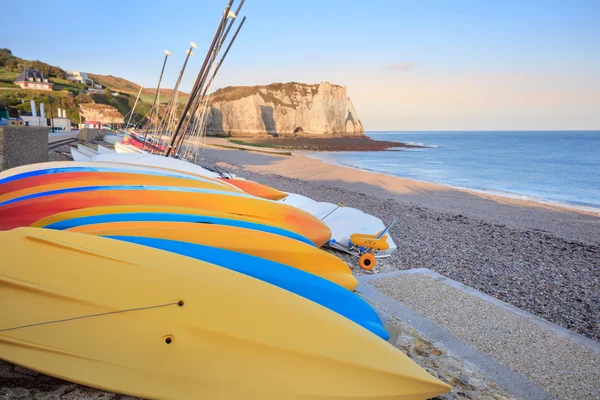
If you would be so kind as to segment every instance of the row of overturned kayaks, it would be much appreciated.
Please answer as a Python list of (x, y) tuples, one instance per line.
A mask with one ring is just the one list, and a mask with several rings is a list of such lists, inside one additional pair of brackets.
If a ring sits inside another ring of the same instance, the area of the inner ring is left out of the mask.
[[(330, 247), (358, 256), (357, 252), (351, 250), (349, 241), (352, 234), (373, 234), (383, 231), (387, 228), (381, 220), (358, 209), (328, 202), (319, 202), (302, 195), (277, 191), (279, 192), (271, 194), (269, 198), (300, 209), (311, 214), (327, 225), (331, 232), (331, 237), (327, 244)], [(220, 173), (207, 170), (197, 165), (173, 158), (161, 157), (148, 153), (142, 149), (117, 142), (112, 150), (99, 144), (95, 150), (78, 143), (77, 148), (72, 148), (71, 153), (75, 161), (90, 162), (105, 162), (132, 163), (140, 165), (157, 166), (164, 168), (192, 173), (210, 177), (223, 178)], [(251, 194), (261, 196), (266, 194), (262, 191), (255, 192), (255, 183), (246, 181), (227, 172), (225, 176), (233, 178), (230, 182)], [(391, 236), (386, 235), (387, 249), (376, 252), (375, 257), (382, 258), (390, 256), (397, 248)], [(265, 190), (263, 185), (261, 190)]]
[(425, 399), (450, 391), (450, 386), (438, 381), (385, 340), (390, 337), (374, 309), (354, 292), (358, 282), (344, 261), (319, 248), (331, 240), (331, 229), (312, 214), (282, 202), (287, 193), (264, 185), (234, 177), (223, 179), (219, 174), (182, 161), (146, 154), (131, 154), (126, 158), (101, 161), (52, 162), (23, 166), (0, 173), (0, 338), (0, 358), (47, 374), (97, 388), (146, 398), (269, 399)]

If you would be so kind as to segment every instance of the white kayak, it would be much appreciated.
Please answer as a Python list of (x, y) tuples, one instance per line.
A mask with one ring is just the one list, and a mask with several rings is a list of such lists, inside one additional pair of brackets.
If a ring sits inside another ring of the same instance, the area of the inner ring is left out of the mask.
[(73, 147), (71, 147), (71, 155), (74, 161), (89, 161), (93, 158), (92, 157), (83, 153), (77, 149)]
[(101, 145), (98, 145), (97, 149), (98, 153), (103, 154), (110, 154), (115, 152), (115, 151), (111, 149)]
[(99, 154), (91, 159), (91, 161), (104, 162), (111, 162), (124, 163), (138, 165), (142, 165), (167, 169), (199, 175), (207, 177), (218, 178), (222, 176), (215, 172), (206, 169), (198, 165), (185, 161), (173, 158), (160, 156), (147, 153), (107, 153), (105, 154)]
[(93, 157), (99, 154), (98, 151), (95, 150), (86, 146), (81, 144), (77, 144), (77, 150), (83, 154), (89, 156), (89, 157)]
[[(383, 231), (386, 227), (382, 220), (357, 209), (324, 202), (319, 202), (301, 195), (289, 193), (287, 197), (279, 201), (307, 212), (320, 219), (328, 226), (332, 233), (331, 240), (328, 245), (339, 250), (354, 254), (350, 248), (349, 243), (351, 234), (376, 234)], [(154, 167), (189, 173), (212, 178), (220, 178), (220, 174), (183, 160), (155, 155), (143, 151), (133, 147), (117, 143), (115, 147), (116, 152), (107, 152), (103, 150), (98, 154), (92, 157), (86, 157), (82, 154), (75, 154), (77, 150), (72, 150), (74, 158), (77, 161), (112, 162)], [(388, 232), (387, 242), (390, 248), (375, 253), (377, 258), (389, 257), (398, 248)], [(125, 148), (131, 152), (123, 153)], [(241, 178), (232, 175), (232, 178), (241, 179)]]
[[(288, 193), (288, 196), (278, 201), (293, 206), (307, 212), (320, 219), (328, 226), (332, 233), (331, 241), (327, 244), (331, 247), (347, 252), (351, 252), (349, 249), (349, 242), (351, 234), (377, 234), (387, 228), (382, 220), (374, 216), (357, 209), (324, 202), (318, 202), (307, 197), (298, 194)], [(375, 256), (378, 258), (388, 257), (395, 251), (397, 247), (388, 232), (387, 242), (390, 248), (378, 252)]]
[(111, 144), (115, 145), (118, 143), (122, 142), (123, 138), (122, 136), (113, 134), (108, 134), (103, 137), (103, 139), (104, 141)]
[(147, 152), (141, 149), (121, 143), (122, 142), (119, 142), (115, 143), (115, 150), (117, 153), (128, 154), (147, 154)]

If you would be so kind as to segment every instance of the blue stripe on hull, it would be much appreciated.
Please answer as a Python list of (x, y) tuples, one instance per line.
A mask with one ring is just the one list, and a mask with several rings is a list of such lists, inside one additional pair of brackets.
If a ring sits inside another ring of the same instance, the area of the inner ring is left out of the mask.
[(351, 320), (386, 340), (390, 337), (377, 314), (368, 303), (354, 293), (332, 282), (312, 274), (275, 262), (258, 257), (223, 249), (178, 241), (163, 239), (123, 236), (105, 236), (108, 238), (125, 241), (174, 253), (211, 263), (252, 277), (274, 285), (319, 304)]
[(201, 223), (230, 226), (255, 230), (275, 234), (297, 240), (309, 244), (314, 247), (314, 243), (304, 236), (289, 230), (264, 224), (233, 219), (192, 214), (163, 213), (153, 212), (134, 212), (128, 213), (106, 214), (74, 218), (53, 223), (45, 226), (46, 229), (63, 230), (86, 225), (116, 222), (157, 222), (161, 221), (170, 222), (180, 222)]

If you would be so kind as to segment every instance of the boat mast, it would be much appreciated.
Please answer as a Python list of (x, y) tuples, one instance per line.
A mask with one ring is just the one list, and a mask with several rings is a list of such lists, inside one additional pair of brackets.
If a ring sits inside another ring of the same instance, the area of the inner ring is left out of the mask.
[(158, 83), (153, 104), (149, 116), (149, 120), (143, 137), (144, 141), (143, 143), (145, 148), (148, 130), (152, 123), (152, 117), (157, 105), (157, 101), (159, 97), (160, 93), (160, 87), (165, 68), (167, 61), (168, 57), (172, 55), (168, 50), (164, 50), (165, 56), (163, 64)]
[(173, 150), (174, 145), (180, 130), (193, 103), (200, 91), (206, 77), (206, 69), (211, 59), (215, 59), (213, 53), (221, 37), (225, 25), (229, 16), (231, 7), (234, 1), (235, 0), (229, 0), (218, 26), (203, 63), (187, 102), (183, 110), (175, 130), (164, 153), (165, 156), (170, 156)]
[(190, 48), (186, 51), (187, 54), (184, 63), (177, 80), (167, 107), (165, 111), (165, 118), (162, 122), (160, 126), (159, 132), (159, 136), (162, 136), (163, 131), (168, 130), (171, 123), (171, 119), (169, 115), (170, 113), (172, 115), (176, 110), (176, 101), (179, 88), (181, 81), (190, 57), (194, 55), (193, 50), (197, 48), (197, 46), (194, 42), (190, 42)]
[[(211, 86), (222, 64), (238, 35), (247, 17), (244, 17), (241, 22), (226, 49), (223, 55), (219, 61), (210, 78), (207, 84), (204, 86), (202, 94), (200, 96), (201, 102), (203, 99), (203, 116), (201, 125), (201, 129), (204, 130), (206, 123), (206, 111), (209, 103), (209, 99), (206, 96), (208, 90)], [(178, 154), (184, 141), (185, 137), (187, 133), (187, 130), (184, 130), (180, 137), (176, 146), (175, 154)], [(191, 115), (195, 115), (199, 104), (198, 103)], [(231, 23), (230, 25), (225, 35), (229, 32), (229, 28), (231, 28)], [(239, 7), (240, 9), (243, 2), (242, 2)]]

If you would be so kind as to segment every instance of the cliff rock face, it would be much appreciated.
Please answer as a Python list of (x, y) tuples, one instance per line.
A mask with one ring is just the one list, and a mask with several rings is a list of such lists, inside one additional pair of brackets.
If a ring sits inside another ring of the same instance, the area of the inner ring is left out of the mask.
[(81, 115), (85, 118), (86, 121), (99, 121), (104, 124), (116, 124), (123, 123), (123, 117), (119, 111), (116, 108), (109, 105), (101, 104), (88, 103), (84, 104), (80, 104)]
[(364, 130), (355, 109), (347, 95), (346, 87), (331, 84), (327, 82), (313, 85), (300, 84), (292, 82), (283, 84), (278, 83), (265, 86), (239, 87), (229, 87), (219, 90), (213, 94), (207, 129), (207, 135), (248, 136), (281, 136), (302, 135), (325, 136), (364, 136)]

